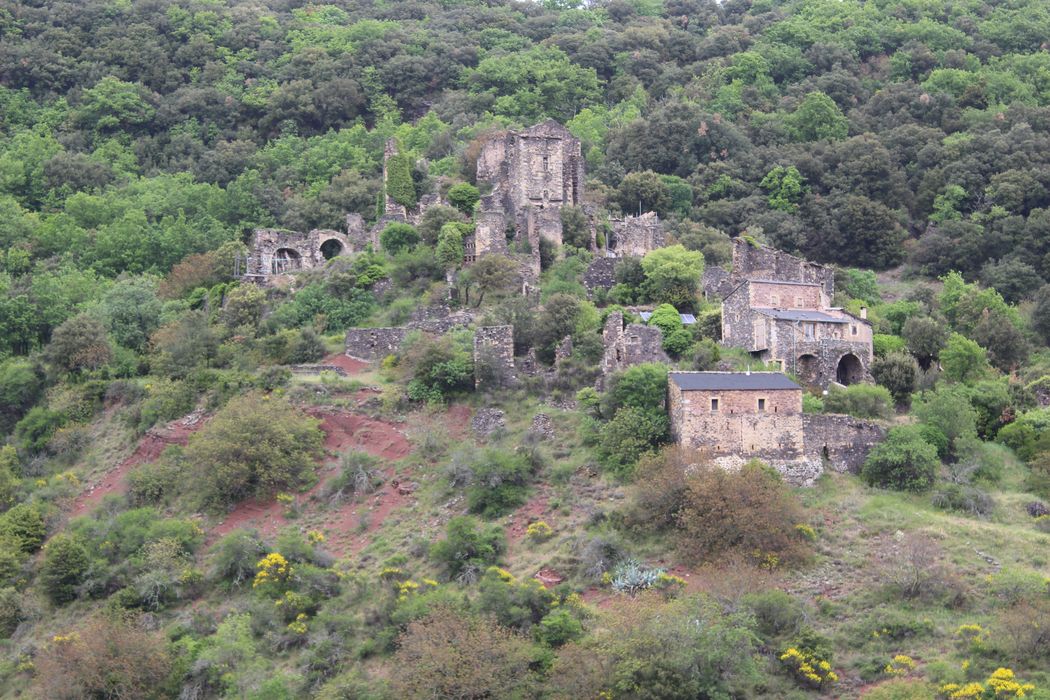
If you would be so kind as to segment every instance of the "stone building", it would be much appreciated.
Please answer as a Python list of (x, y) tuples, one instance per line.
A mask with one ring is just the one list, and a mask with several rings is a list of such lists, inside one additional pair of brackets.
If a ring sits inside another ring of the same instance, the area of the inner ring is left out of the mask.
[(678, 443), (709, 451), (714, 455), (728, 455), (769, 460), (792, 460), (804, 458), (804, 446), (802, 416), (802, 388), (783, 374), (774, 372), (670, 372), (668, 389), (668, 409), (672, 436)]
[(609, 314), (603, 329), (603, 341), (604, 351), (601, 363), (602, 376), (606, 376), (638, 364), (650, 362), (662, 362), (666, 363), (670, 361), (663, 349), (663, 338), (659, 327), (633, 323), (625, 325), (622, 312), (617, 311)]
[(245, 276), (248, 280), (265, 283), (281, 275), (323, 266), (327, 260), (347, 252), (350, 246), (346, 235), (337, 231), (325, 229), (316, 229), (306, 233), (302, 233), (278, 229), (255, 229), (250, 243)]
[(869, 380), (873, 352), (871, 323), (863, 316), (856, 316), (830, 304), (834, 289), (834, 275), (832, 269), (738, 239), (734, 246), (734, 267), (730, 277), (731, 291), (722, 299), (722, 343), (728, 346), (744, 348), (760, 361), (777, 363), (781, 370), (791, 372), (807, 385), (825, 387), (834, 382), (845, 385)]
[(648, 252), (665, 246), (665, 238), (662, 223), (655, 212), (646, 212), (637, 216), (627, 215), (620, 219), (614, 219), (610, 221), (610, 228), (609, 239), (607, 243), (609, 252), (616, 257), (644, 257)]
[(680, 444), (708, 452), (717, 464), (734, 467), (751, 459), (761, 459), (780, 471), (791, 483), (810, 485), (827, 466), (837, 471), (859, 472), (868, 453), (886, 434), (878, 424), (843, 415), (802, 413), (802, 388), (782, 373), (772, 372), (670, 372), (668, 383), (668, 411), (672, 438)]

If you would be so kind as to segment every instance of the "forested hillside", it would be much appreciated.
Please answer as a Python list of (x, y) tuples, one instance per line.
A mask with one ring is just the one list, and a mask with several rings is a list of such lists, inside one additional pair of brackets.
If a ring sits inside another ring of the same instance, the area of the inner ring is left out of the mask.
[[(1050, 697), (1050, 4), (1036, 0), (594, 0), (499, 1), (0, 0), (0, 696), (16, 698), (803, 698), (819, 696), (884, 700)], [(734, 237), (835, 266), (835, 303), (873, 327), (872, 383), (806, 393), (803, 410), (869, 420), (887, 435), (856, 475), (827, 470), (811, 488), (796, 488), (759, 462), (729, 472), (671, 441), (666, 400), (668, 370), (763, 370), (746, 351), (720, 344), (721, 305), (700, 288), (703, 270), (729, 267)], [(512, 257), (465, 258), (479, 215), (478, 158), (486, 139), (548, 119), (562, 123), (583, 143), (585, 205), (561, 209), (562, 246), (542, 241), (536, 287), (525, 297)], [(346, 229), (348, 213), (372, 225), (384, 214), (384, 194), (410, 209), (425, 195), (441, 199), (416, 222), (383, 227), (380, 247), (340, 256), (270, 287), (242, 281), (254, 229)], [(668, 246), (617, 262), (611, 289), (587, 289), (583, 272), (607, 251), (602, 227), (592, 240), (587, 221), (653, 211), (662, 219)], [(603, 326), (638, 305), (650, 310), (666, 360), (603, 374)], [(407, 331), (403, 346), (366, 364), (344, 352), (347, 328), (399, 327), (439, 313), (469, 320), (441, 335)], [(475, 329), (509, 324), (522, 381), (501, 385), (478, 362)], [(384, 147), (398, 147), (384, 183)]]

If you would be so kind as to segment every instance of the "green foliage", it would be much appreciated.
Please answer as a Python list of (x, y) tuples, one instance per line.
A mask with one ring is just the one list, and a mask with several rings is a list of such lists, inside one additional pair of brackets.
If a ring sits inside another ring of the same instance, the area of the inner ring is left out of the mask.
[(903, 352), (893, 352), (874, 358), (871, 369), (872, 375), (877, 383), (889, 391), (894, 401), (899, 405), (907, 404), (913, 391), (915, 390), (918, 373), (918, 365), (912, 357)]
[(889, 390), (883, 386), (875, 386), (864, 384), (854, 384), (846, 387), (832, 387), (824, 401), (825, 411), (831, 413), (842, 413), (861, 418), (877, 418), (886, 419), (892, 417), (894, 399)]
[(307, 482), (313, 476), (313, 460), (318, 456), (322, 440), (317, 420), (305, 416), (283, 399), (270, 395), (251, 393), (232, 400), (212, 418), (204, 428), (193, 436), (185, 450), (185, 457), (199, 485), (198, 494), (209, 506), (216, 507), (236, 502), (250, 496), (270, 497), (279, 491), (297, 488)]
[(927, 442), (918, 426), (898, 426), (891, 429), (883, 442), (875, 446), (869, 454), (862, 468), (861, 477), (870, 484), (878, 487), (912, 491), (926, 491), (933, 485), (939, 463), (936, 447)]
[(478, 188), (468, 183), (458, 183), (449, 188), (447, 195), (448, 201), (463, 214), (469, 217), (473, 215), (474, 209), (480, 198), (480, 194)]
[(502, 528), (497, 525), (486, 525), (469, 516), (452, 517), (448, 524), (445, 538), (434, 543), (430, 548), (430, 557), (443, 567), (448, 578), (469, 582), (478, 580), (486, 567), (497, 563), (506, 546)]
[(473, 357), (463, 341), (450, 335), (434, 338), (421, 334), (414, 334), (404, 339), (399, 366), (402, 375), (408, 380), (407, 391), (409, 398), (416, 401), (441, 402), (451, 395), (473, 389)]
[(893, 353), (894, 354), (902, 352), (906, 349), (906, 343), (904, 339), (899, 336), (876, 333), (873, 336), (873, 349), (876, 357), (881, 358)]
[(417, 202), (417, 195), (412, 178), (412, 171), (413, 163), (412, 159), (407, 153), (399, 152), (388, 159), (386, 163), (386, 194), (397, 203), (410, 208), (415, 206)]
[(969, 384), (987, 375), (990, 369), (985, 350), (975, 342), (958, 333), (954, 333), (949, 336), (945, 348), (940, 352), (941, 365), (945, 375), (948, 379), (962, 383)]
[(960, 442), (975, 437), (977, 414), (969, 400), (968, 393), (964, 387), (942, 385), (931, 391), (925, 392), (913, 401), (913, 413), (922, 422), (940, 431), (948, 441), (950, 455), (955, 455)]
[(421, 238), (415, 227), (404, 223), (394, 222), (386, 226), (380, 234), (380, 244), (389, 254), (395, 255), (402, 251), (410, 249), (419, 243)]
[(471, 232), (471, 226), (456, 222), (448, 222), (441, 227), (435, 251), (436, 257), (445, 269), (454, 269), (459, 267), (463, 264), (464, 254), (464, 236)]
[(786, 126), (796, 141), (806, 142), (821, 140), (841, 140), (847, 136), (849, 129), (849, 122), (832, 99), (822, 92), (809, 92), (793, 113), (785, 117)]
[(794, 212), (798, 210), (800, 202), (807, 191), (804, 178), (795, 166), (784, 167), (777, 165), (765, 175), (758, 185), (768, 193), (768, 203), (771, 209), (788, 212)]
[(43, 512), (37, 504), (29, 503), (21, 503), (11, 508), (0, 517), (0, 534), (10, 542), (15, 543), (23, 553), (35, 553), (42, 546), (47, 534), (47, 529)]
[(658, 446), (666, 439), (670, 423), (665, 413), (629, 405), (617, 410), (612, 419), (601, 428), (597, 453), (600, 461), (611, 472), (619, 478), (626, 479), (631, 478), (635, 466), (641, 457)]
[(148, 277), (131, 277), (118, 282), (108, 289), (100, 301), (99, 312), (112, 339), (118, 344), (141, 353), (145, 350), (150, 336), (159, 324), (162, 307), (161, 301), (157, 298), (157, 285), (155, 279)]
[(85, 314), (81, 314), (65, 321), (56, 328), (45, 354), (47, 360), (58, 372), (81, 372), (87, 370), (99, 369), (110, 361), (112, 353), (104, 326), (97, 320)]
[(77, 588), (87, 574), (90, 561), (87, 551), (81, 541), (74, 536), (61, 533), (51, 539), (48, 543), (40, 569), (39, 580), (44, 591), (52, 602), (60, 605), (71, 601), (77, 597)]
[(525, 500), (532, 469), (524, 455), (512, 453), (496, 448), (485, 448), (478, 453), (470, 465), (472, 476), (467, 491), (467, 504), (471, 512), (480, 514), (488, 518), (498, 517), (523, 504)]
[(44, 387), (42, 372), (39, 367), (26, 360), (12, 359), (0, 364), (0, 433), (5, 433), (11, 430), (16, 422), (35, 404), (40, 397)]
[(645, 290), (649, 300), (661, 304), (665, 303), (680, 309), (694, 310), (696, 305), (696, 297), (704, 267), (703, 255), (699, 252), (686, 250), (681, 244), (651, 251), (643, 258), (641, 264), (645, 277)]
[(668, 368), (664, 363), (643, 363), (629, 368), (621, 373), (615, 374), (607, 380), (606, 390), (602, 398), (601, 409), (603, 416), (612, 417), (620, 408), (634, 408), (642, 410), (658, 412), (663, 410), (666, 396)]
[(14, 437), (18, 445), (23, 449), (31, 453), (38, 453), (45, 450), (58, 429), (67, 423), (67, 416), (63, 413), (45, 408), (41, 406), (36, 406), (25, 414), (23, 418), (15, 425)]

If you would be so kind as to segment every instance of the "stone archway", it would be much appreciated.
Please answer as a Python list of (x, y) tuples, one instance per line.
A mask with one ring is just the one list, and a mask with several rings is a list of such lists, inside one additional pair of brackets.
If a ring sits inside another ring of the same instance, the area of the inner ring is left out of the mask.
[(291, 248), (278, 248), (274, 253), (271, 262), (271, 274), (281, 274), (301, 269), (302, 263), (302, 259), (299, 253), (295, 250)]
[(345, 249), (341, 241), (335, 238), (329, 238), (321, 243), (319, 247), (319, 251), (325, 260), (330, 260), (333, 258), (343, 254)]
[(840, 358), (837, 364), (836, 371), (836, 382), (845, 386), (864, 381), (864, 368), (862, 363), (858, 357), (851, 353), (847, 353)]
[(806, 353), (797, 358), (796, 367), (796, 373), (801, 381), (805, 384), (813, 387), (819, 383), (820, 375), (819, 360), (815, 355)]

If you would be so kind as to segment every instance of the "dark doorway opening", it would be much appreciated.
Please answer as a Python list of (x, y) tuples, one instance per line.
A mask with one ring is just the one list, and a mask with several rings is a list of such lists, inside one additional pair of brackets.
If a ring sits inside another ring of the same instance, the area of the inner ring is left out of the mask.
[(289, 248), (281, 248), (275, 251), (271, 264), (271, 272), (274, 274), (280, 274), (301, 269), (301, 257), (297, 251)]
[(325, 260), (330, 260), (333, 258), (342, 254), (344, 249), (342, 243), (336, 239), (329, 239), (320, 244), (320, 251)]
[(864, 375), (863, 366), (859, 359), (851, 353), (848, 353), (841, 357), (838, 363), (836, 373), (836, 379), (838, 383), (846, 386), (863, 381)]

